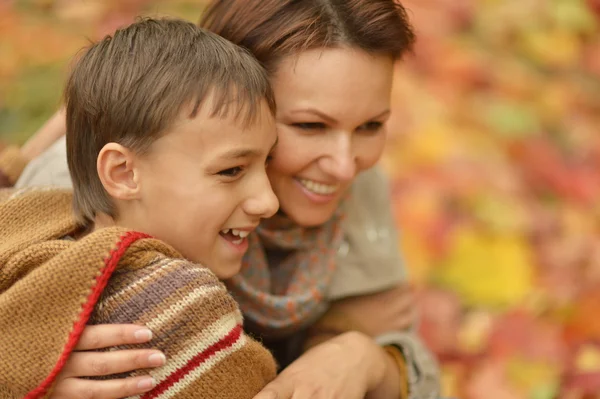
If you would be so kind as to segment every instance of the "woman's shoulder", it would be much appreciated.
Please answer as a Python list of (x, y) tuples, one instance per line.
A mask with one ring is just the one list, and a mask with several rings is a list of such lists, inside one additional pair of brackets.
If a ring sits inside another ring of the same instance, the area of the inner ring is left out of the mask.
[(68, 168), (66, 150), (66, 138), (63, 136), (50, 146), (47, 150), (27, 164), (16, 181), (15, 187), (19, 188), (26, 187), (46, 185), (71, 188), (72, 184)]
[(343, 227), (346, 237), (352, 240), (352, 245), (369, 244), (364, 247), (374, 246), (374, 251), (370, 253), (371, 256), (384, 255), (381, 251), (386, 247), (393, 252), (397, 252), (397, 230), (391, 206), (389, 186), (386, 174), (378, 167), (374, 167), (358, 176), (351, 189), (350, 197), (343, 204), (345, 216)]
[(364, 172), (357, 177), (351, 189), (351, 193), (347, 201), (343, 204), (345, 215), (343, 226), (344, 237), (339, 249), (337, 257), (338, 266), (329, 293), (330, 299), (379, 291), (390, 287), (406, 279), (406, 275), (399, 248), (399, 237), (392, 211), (390, 197), (388, 178), (379, 166)]

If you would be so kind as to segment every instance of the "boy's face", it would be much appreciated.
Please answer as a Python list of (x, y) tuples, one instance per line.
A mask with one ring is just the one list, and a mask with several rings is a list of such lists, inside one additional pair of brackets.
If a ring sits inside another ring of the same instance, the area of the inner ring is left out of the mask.
[(138, 157), (140, 199), (127, 206), (128, 215), (134, 215), (136, 220), (128, 216), (127, 226), (136, 228), (168, 243), (190, 260), (203, 264), (211, 269), (221, 279), (230, 278), (240, 270), (242, 258), (248, 247), (247, 235), (259, 224), (260, 219), (272, 216), (278, 210), (278, 201), (271, 189), (265, 168), (266, 162), (277, 139), (275, 122), (265, 103), (261, 108), (261, 115), (252, 126), (244, 128), (233, 117), (234, 111), (226, 118), (210, 117), (210, 104), (207, 100), (194, 119), (181, 117), (169, 131), (152, 144), (149, 152)]

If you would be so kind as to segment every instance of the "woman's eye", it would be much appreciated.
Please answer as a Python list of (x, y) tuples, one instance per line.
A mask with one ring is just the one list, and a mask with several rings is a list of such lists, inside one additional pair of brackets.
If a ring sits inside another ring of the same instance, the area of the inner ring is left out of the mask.
[(362, 125), (358, 128), (359, 131), (370, 132), (376, 132), (380, 130), (384, 123), (376, 121), (372, 121), (366, 123)]
[(240, 166), (236, 166), (238, 167), (229, 168), (218, 172), (219, 175), (227, 177), (235, 177), (239, 175), (243, 170), (244, 169)]
[(324, 123), (318, 122), (310, 122), (306, 123), (295, 123), (291, 125), (293, 126), (303, 130), (316, 130), (325, 129), (326, 125)]

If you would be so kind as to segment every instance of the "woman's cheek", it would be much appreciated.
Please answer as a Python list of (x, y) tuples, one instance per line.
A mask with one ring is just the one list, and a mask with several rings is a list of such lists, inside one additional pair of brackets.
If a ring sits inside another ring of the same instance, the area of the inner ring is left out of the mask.
[(374, 137), (369, 137), (356, 142), (357, 150), (356, 154), (360, 170), (365, 170), (374, 166), (380, 159), (385, 148), (386, 138), (385, 134), (379, 134)]

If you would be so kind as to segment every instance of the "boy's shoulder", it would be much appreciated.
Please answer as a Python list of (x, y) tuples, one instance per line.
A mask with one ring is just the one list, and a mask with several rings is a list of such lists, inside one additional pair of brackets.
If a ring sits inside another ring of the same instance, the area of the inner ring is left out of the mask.
[(142, 319), (132, 320), (132, 309), (140, 310), (160, 304), (160, 309), (187, 307), (193, 303), (204, 303), (216, 313), (223, 314), (239, 311), (237, 305), (228, 292), (226, 287), (208, 267), (188, 260), (167, 244), (157, 239), (148, 237), (133, 244), (122, 257), (119, 266), (112, 276), (103, 294), (100, 306), (103, 312), (102, 318), (104, 322), (144, 323), (157, 316), (154, 312), (142, 312), (137, 315)]

